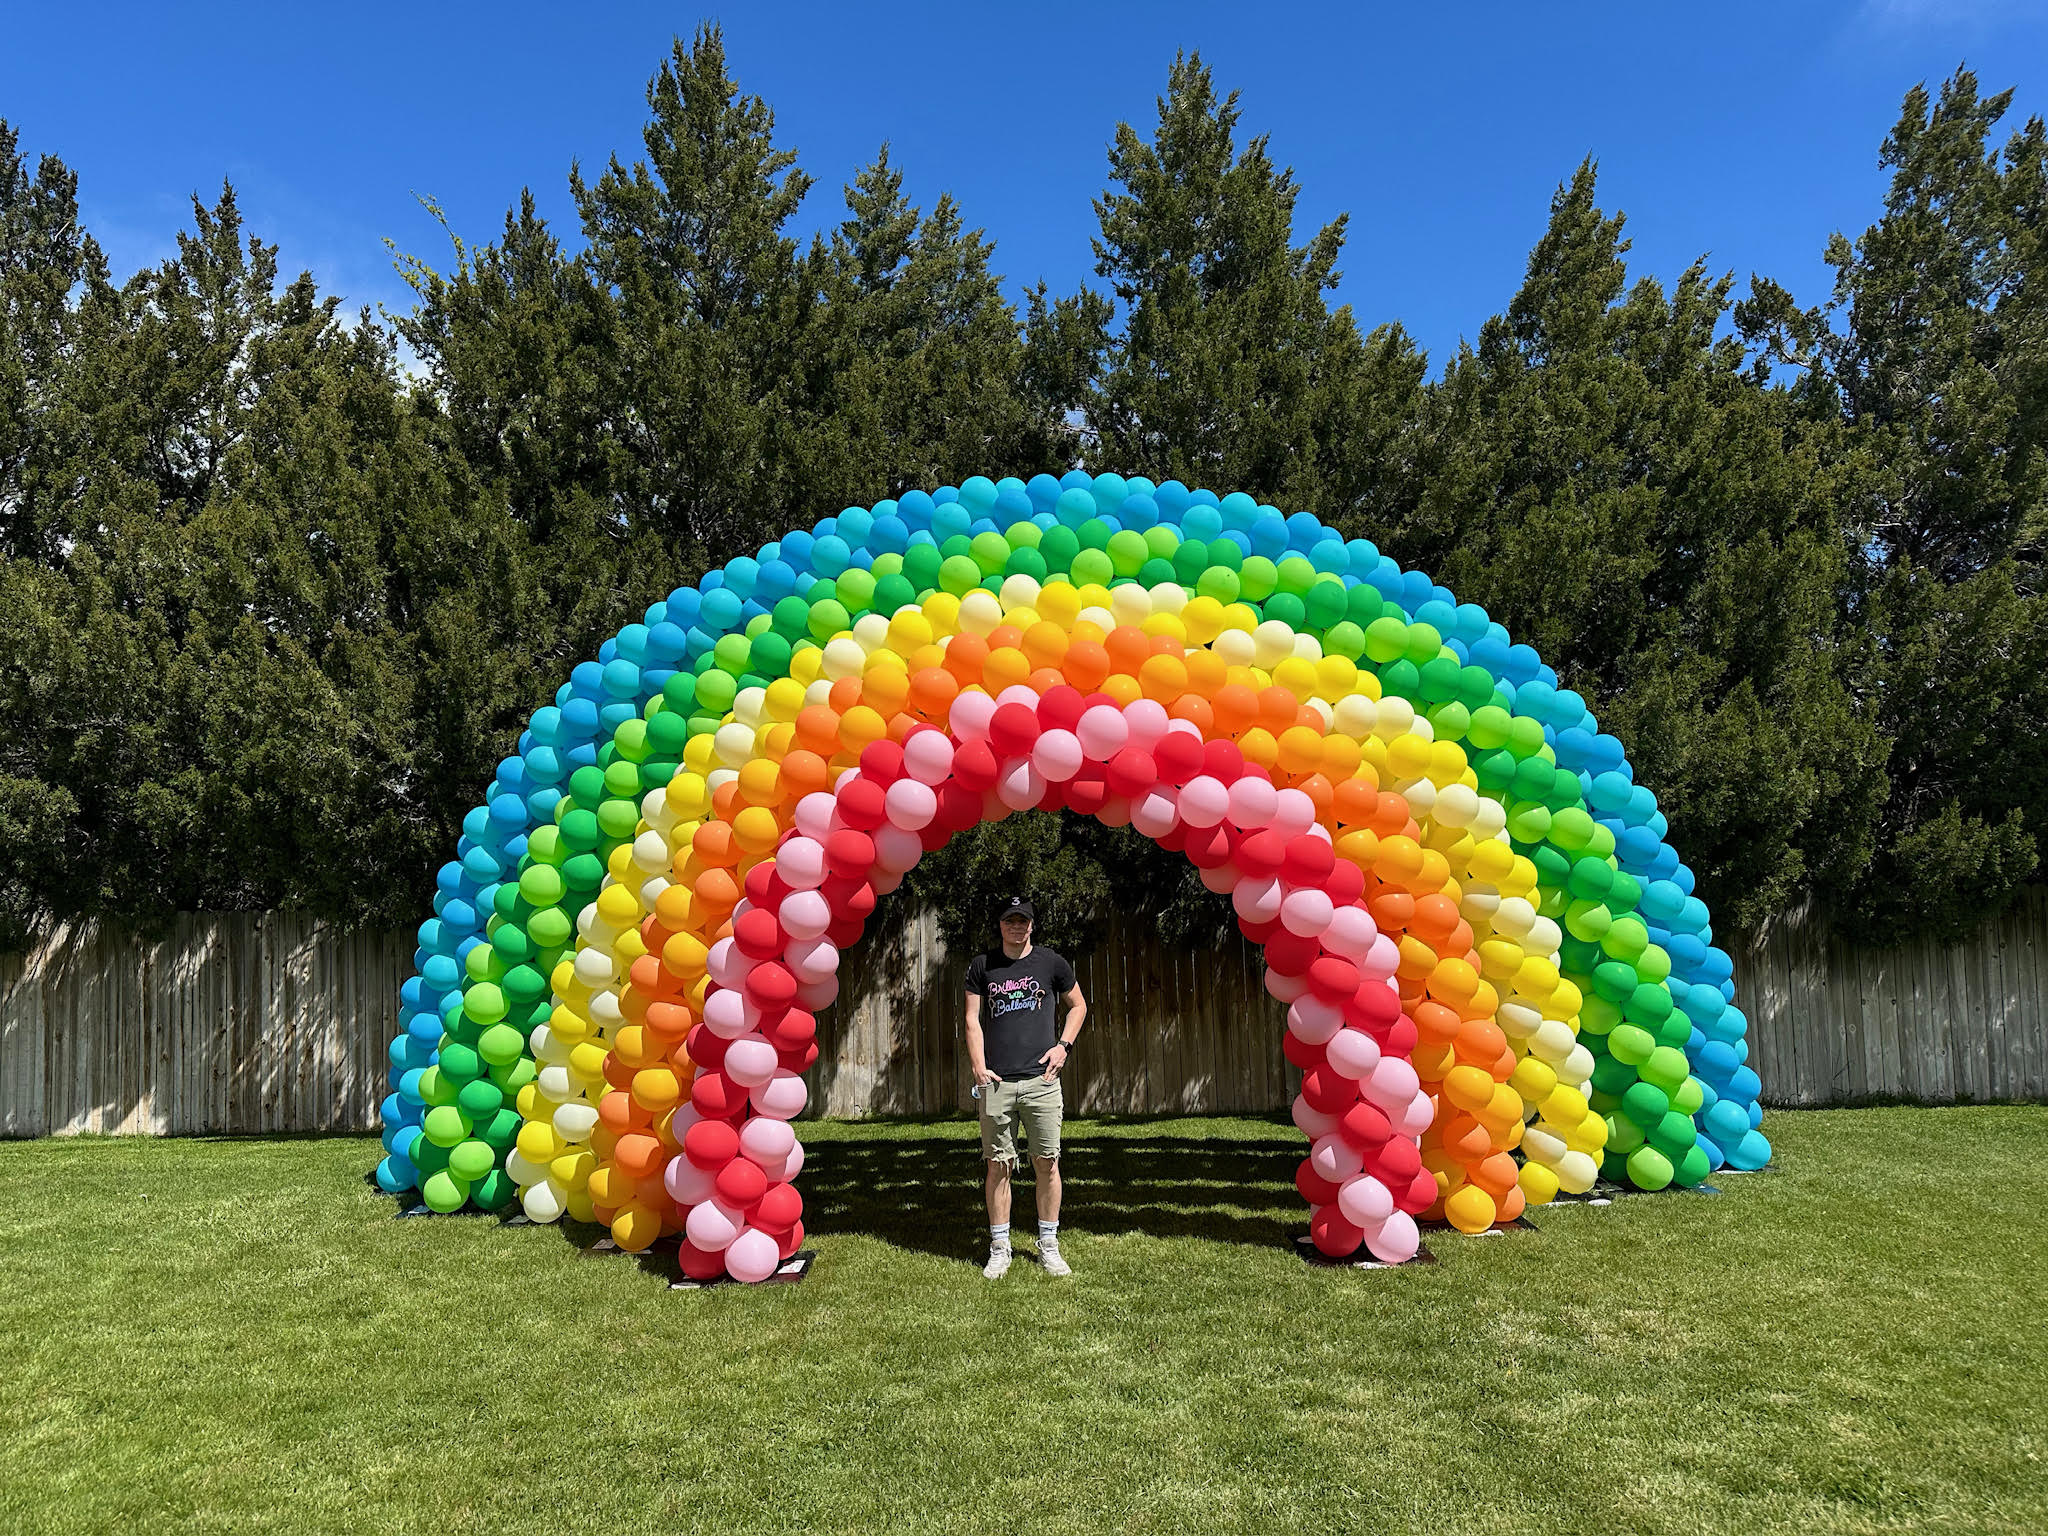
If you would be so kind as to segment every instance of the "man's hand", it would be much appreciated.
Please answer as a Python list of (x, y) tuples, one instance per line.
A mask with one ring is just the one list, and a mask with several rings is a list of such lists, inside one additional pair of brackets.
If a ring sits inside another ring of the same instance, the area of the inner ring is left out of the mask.
[(1040, 1056), (1040, 1061), (1046, 1063), (1046, 1069), (1043, 1080), (1050, 1082), (1054, 1080), (1068, 1058), (1070, 1051), (1065, 1042), (1061, 1041)]
[(975, 1066), (972, 1070), (976, 1084), (984, 1089), (1000, 1081), (999, 1077), (984, 1066)]

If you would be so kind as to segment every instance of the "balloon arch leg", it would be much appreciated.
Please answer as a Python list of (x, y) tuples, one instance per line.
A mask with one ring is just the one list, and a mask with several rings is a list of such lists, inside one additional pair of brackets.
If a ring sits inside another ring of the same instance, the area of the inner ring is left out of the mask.
[(1732, 970), (1650, 793), (1580, 698), (1481, 610), (1311, 517), (1182, 486), (1080, 472), (920, 491), (823, 520), (674, 592), (608, 643), (533, 717), (445, 867), (403, 996), (378, 1182), (440, 1210), (520, 1204), (533, 1220), (601, 1220), (628, 1250), (677, 1232), (686, 1273), (760, 1281), (802, 1243), (800, 1115), (820, 1011), (835, 1001), (840, 954), (923, 854), (977, 823), (1036, 808), (1083, 811), (1185, 854), (1264, 951), (1268, 990), (1287, 1004), (1286, 1054), (1304, 1073), (1293, 1116), (1309, 1141), (1298, 1182), (1320, 1250), (1400, 1261), (1416, 1252), (1418, 1216), (1478, 1231), (1603, 1177), (1651, 1190), (1769, 1161)]

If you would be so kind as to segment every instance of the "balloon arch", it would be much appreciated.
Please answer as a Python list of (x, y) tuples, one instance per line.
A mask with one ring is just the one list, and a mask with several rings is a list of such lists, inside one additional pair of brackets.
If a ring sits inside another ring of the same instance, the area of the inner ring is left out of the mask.
[(919, 491), (823, 520), (674, 592), (604, 646), (530, 722), (443, 870), (403, 998), (377, 1182), (443, 1211), (520, 1205), (534, 1221), (599, 1220), (630, 1251), (677, 1232), (686, 1273), (760, 1281), (803, 1242), (797, 1136), (820, 1011), (835, 1001), (840, 954), (919, 858), (965, 828), (1031, 808), (1074, 808), (1185, 854), (1264, 951), (1268, 991), (1287, 1004), (1286, 1056), (1303, 1071), (1293, 1117), (1310, 1142), (1297, 1179), (1320, 1250), (1400, 1261), (1416, 1253), (1418, 1216), (1477, 1232), (1603, 1177), (1651, 1190), (1769, 1161), (1731, 968), (1650, 794), (1577, 695), (1483, 611), (1304, 513), (1284, 517), (1250, 497), (1078, 472)]

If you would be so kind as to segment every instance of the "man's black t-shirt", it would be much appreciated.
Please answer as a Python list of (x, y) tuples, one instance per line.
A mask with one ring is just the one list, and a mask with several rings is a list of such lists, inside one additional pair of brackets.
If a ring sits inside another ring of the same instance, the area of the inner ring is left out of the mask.
[(969, 964), (966, 992), (982, 997), (981, 1019), (987, 1068), (1008, 1081), (1045, 1073), (1046, 1065), (1040, 1058), (1058, 1041), (1058, 1000), (1074, 988), (1076, 982), (1069, 963), (1055, 951), (1034, 945), (1022, 958), (1012, 960), (1000, 949), (979, 955)]

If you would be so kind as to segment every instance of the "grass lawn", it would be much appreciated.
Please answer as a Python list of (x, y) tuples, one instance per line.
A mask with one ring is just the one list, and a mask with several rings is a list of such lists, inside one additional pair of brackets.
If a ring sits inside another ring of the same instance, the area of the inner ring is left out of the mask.
[(801, 1285), (675, 1293), (640, 1259), (582, 1257), (568, 1233), (459, 1218), (403, 1221), (362, 1181), (374, 1140), (72, 1140), (0, 1145), (0, 1531), (646, 1532), (763, 1530), (1027, 1532), (1420, 1530), (1577, 1536), (1609, 1532), (2048, 1530), (2048, 1329), (2042, 1319), (2048, 1108), (1788, 1112), (1769, 1118), (1778, 1168), (1723, 1180), (1725, 1195), (1670, 1194), (1536, 1211), (1537, 1232), (1428, 1239), (1440, 1263), (1378, 1272), (1310, 1268), (1293, 1255), (1295, 1132), (1260, 1120), (1069, 1123), (1068, 1283), (1022, 1260), (1000, 1286), (984, 1283), (973, 1128), (966, 1122), (810, 1125), (803, 1186), (818, 1264)]

